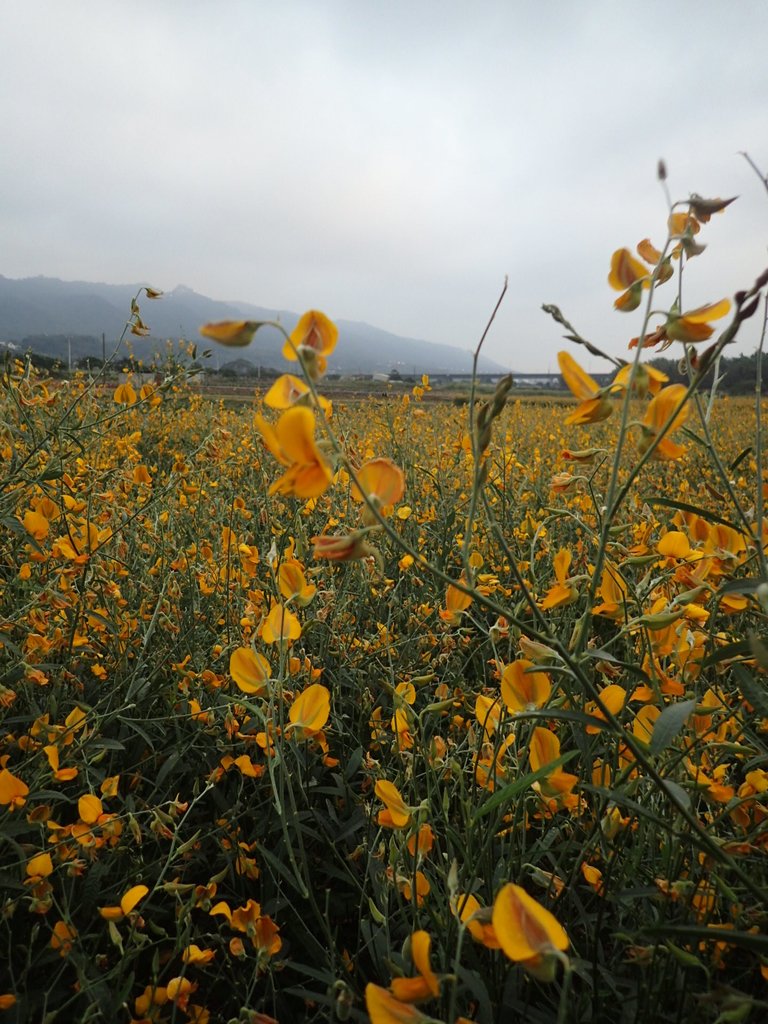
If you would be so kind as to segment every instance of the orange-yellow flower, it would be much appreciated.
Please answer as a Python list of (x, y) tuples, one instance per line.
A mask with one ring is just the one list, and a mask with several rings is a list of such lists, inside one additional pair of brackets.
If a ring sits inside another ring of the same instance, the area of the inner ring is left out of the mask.
[(557, 354), (561, 373), (568, 388), (581, 403), (574, 412), (568, 415), (564, 422), (568, 425), (574, 424), (578, 425), (603, 421), (613, 412), (611, 402), (602, 392), (596, 381), (584, 371), (567, 351), (562, 351)]
[(642, 423), (642, 436), (640, 444), (641, 453), (647, 451), (662, 431), (666, 428), (664, 435), (655, 449), (652, 458), (659, 460), (674, 460), (680, 458), (686, 451), (685, 447), (672, 441), (670, 436), (684, 424), (688, 417), (689, 407), (687, 403), (683, 404), (687, 391), (683, 384), (673, 384), (660, 391), (648, 404)]
[(266, 643), (286, 643), (298, 639), (301, 635), (301, 628), (298, 618), (288, 609), (281, 604), (274, 604), (262, 628), (262, 640)]
[(0, 804), (4, 805), (8, 805), (11, 811), (21, 808), (26, 802), (26, 798), (29, 792), (29, 788), (23, 780), (15, 776), (8, 769), (4, 768), (0, 772)]
[[(402, 470), (387, 458), (376, 458), (366, 463), (356, 474), (360, 486), (352, 485), (352, 497), (359, 502), (364, 502), (364, 494), (379, 511), (393, 505), (402, 498), (405, 487), (405, 479)], [(376, 520), (367, 507), (364, 511), (364, 521), (369, 526)]]
[(687, 343), (694, 343), (706, 340), (714, 333), (714, 329), (707, 321), (720, 319), (730, 311), (730, 301), (725, 298), (715, 303), (696, 308), (680, 315), (670, 314), (664, 329), (668, 339), (672, 341), (679, 341)]
[(553, 558), (553, 566), (557, 582), (550, 588), (539, 605), (544, 611), (573, 603), (578, 598), (578, 591), (569, 581), (568, 572), (572, 559), (572, 553), (566, 549), (560, 549)]
[(427, 999), (440, 997), (440, 982), (432, 970), (430, 960), (431, 938), (425, 930), (418, 930), (412, 933), (410, 942), (413, 964), (418, 973), (418, 977), (406, 978), (394, 978), (391, 984), (390, 989), (395, 998), (403, 1002), (410, 1003), (418, 1002)]
[(308, 738), (318, 733), (324, 728), (330, 713), (330, 692), (323, 684), (315, 683), (309, 686), (296, 697), (289, 711), (290, 728), (294, 729), (298, 734), (300, 738)]
[(266, 691), (271, 670), (267, 659), (262, 655), (255, 652), (249, 647), (241, 647), (233, 651), (230, 657), (229, 671), (232, 678), (240, 690), (246, 694), (259, 696)]
[(365, 991), (366, 1008), (372, 1024), (421, 1024), (431, 1019), (411, 1004), (402, 1002), (386, 989), (368, 982)]
[(500, 890), (494, 902), (492, 918), (493, 928), (502, 950), (509, 959), (519, 963), (528, 971), (541, 980), (553, 980), (557, 961), (570, 944), (567, 934), (554, 916), (519, 886), (509, 883)]
[(551, 691), (550, 677), (543, 671), (534, 671), (534, 663), (522, 658), (506, 666), (502, 674), (501, 687), (502, 698), (510, 712), (520, 712), (542, 707), (548, 701)]
[(463, 612), (469, 607), (472, 602), (472, 596), (468, 594), (451, 584), (447, 587), (446, 596), (446, 607), (438, 612), (441, 620), (452, 626), (456, 626), (460, 625)]
[(642, 288), (649, 285), (650, 273), (649, 269), (633, 257), (628, 249), (622, 248), (614, 252), (611, 258), (611, 264), (608, 281), (612, 288), (623, 293), (615, 300), (614, 307), (622, 311), (630, 311), (637, 308), (640, 303)]
[(270, 486), (270, 494), (276, 493), (303, 498), (316, 497), (325, 492), (333, 479), (331, 469), (318, 448), (314, 437), (315, 427), (315, 417), (310, 409), (295, 405), (283, 413), (273, 428), (259, 413), (255, 419), (256, 426), (271, 454), (288, 470)]
[(112, 921), (120, 921), (130, 914), (131, 912), (147, 894), (150, 891), (146, 885), (137, 885), (130, 888), (121, 898), (119, 906), (99, 907), (98, 909), (100, 914), (105, 920)]
[(217, 951), (210, 949), (203, 949), (195, 944), (189, 944), (182, 952), (182, 961), (186, 964), (197, 966), (205, 966), (213, 960)]
[(138, 399), (135, 391), (129, 382), (125, 382), (117, 386), (113, 396), (115, 404), (126, 405), (134, 405)]
[[(536, 727), (532, 733), (529, 748), (529, 763), (532, 771), (538, 771), (558, 761), (560, 757), (560, 743), (556, 734), (544, 727)], [(559, 801), (569, 794), (578, 781), (578, 777), (572, 774), (564, 772), (561, 767), (553, 767), (552, 771), (546, 775), (544, 779), (532, 785), (543, 797)]]
[(302, 315), (282, 350), (283, 357), (290, 361), (296, 361), (300, 359), (306, 371), (314, 378), (323, 374), (327, 365), (327, 357), (335, 348), (338, 337), (338, 329), (326, 315), (316, 310), (310, 310)]
[(220, 321), (222, 322), (209, 323), (199, 328), (199, 333), (203, 336), (226, 346), (237, 347), (244, 347), (250, 344), (256, 331), (264, 324), (260, 321)]
[(411, 810), (405, 803), (398, 789), (390, 782), (386, 780), (378, 780), (375, 785), (375, 795), (386, 805), (386, 809), (379, 812), (378, 817), (378, 824), (384, 827), (399, 829), (407, 827), (411, 820)]
[(303, 569), (300, 563), (294, 559), (288, 559), (281, 563), (278, 572), (278, 587), (282, 595), (287, 601), (294, 599), (302, 607), (307, 606), (316, 593), (316, 586), (312, 584), (307, 584)]
[(642, 398), (649, 394), (653, 395), (657, 394), (669, 379), (667, 375), (648, 364), (640, 363), (636, 365), (627, 362), (619, 370), (615, 376), (611, 385), (612, 389), (625, 389), (631, 385), (633, 391)]
[(313, 555), (314, 559), (323, 558), (333, 561), (346, 561), (355, 560), (377, 555), (377, 549), (365, 542), (366, 533), (362, 531), (349, 534), (330, 535), (326, 534), (310, 538), (313, 545)]
[[(302, 379), (290, 374), (284, 374), (277, 379), (268, 391), (263, 400), (265, 405), (278, 410), (284, 410), (298, 404), (311, 404), (311, 395), (309, 386)], [(318, 404), (327, 417), (332, 415), (332, 403), (322, 396), (318, 396)]]
[(482, 906), (474, 895), (458, 894), (452, 902), (452, 908), (454, 912), (459, 914), (461, 920), (466, 926), (475, 940), (490, 949), (500, 949), (500, 945), (491, 922), (492, 908)]
[(53, 927), (50, 943), (51, 948), (59, 953), (60, 957), (66, 957), (71, 952), (74, 940), (77, 936), (77, 932), (74, 926), (60, 919)]

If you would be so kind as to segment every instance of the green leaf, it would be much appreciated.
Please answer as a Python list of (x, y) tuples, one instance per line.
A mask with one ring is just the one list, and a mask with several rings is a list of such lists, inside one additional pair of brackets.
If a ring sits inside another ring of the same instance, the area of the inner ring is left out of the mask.
[(724, 928), (688, 925), (674, 925), (667, 922), (657, 926), (648, 926), (644, 928), (643, 932), (652, 936), (659, 935), (667, 939), (671, 936), (682, 939), (722, 942), (730, 946), (737, 946), (752, 950), (763, 955), (768, 955), (768, 935), (732, 931)]
[(751, 653), (751, 648), (748, 640), (742, 640), (726, 645), (718, 649), (704, 659), (701, 664), (701, 669), (703, 670), (724, 661), (731, 660)]
[(686, 512), (692, 513), (708, 521), (725, 525), (739, 532), (737, 527), (731, 522), (723, 517), (719, 516), (707, 509), (672, 499), (665, 498), (660, 496), (645, 496), (642, 500), (653, 506), (660, 506), (672, 508)]
[(768, 690), (754, 679), (747, 669), (741, 665), (733, 665), (733, 671), (739, 687), (743, 695), (752, 706), (760, 717), (768, 718)]
[(760, 587), (768, 582), (764, 577), (749, 577), (729, 580), (720, 587), (717, 592), (717, 597), (728, 594), (751, 594), (756, 592)]
[(753, 450), (751, 445), (741, 451), (729, 466), (729, 471), (733, 472), (747, 456), (751, 454)]
[(697, 705), (695, 700), (691, 699), (685, 701), (673, 703), (664, 708), (654, 725), (649, 747), (652, 754), (658, 754), (665, 750), (672, 742), (682, 729)]
[(662, 782), (664, 788), (675, 800), (679, 804), (683, 806), (686, 810), (690, 810), (691, 806), (691, 801), (688, 793), (677, 783), (672, 780), (667, 779), (663, 779)]
[(760, 667), (765, 670), (768, 670), (768, 647), (762, 638), (758, 637), (751, 629), (748, 633), (748, 641), (751, 652)]

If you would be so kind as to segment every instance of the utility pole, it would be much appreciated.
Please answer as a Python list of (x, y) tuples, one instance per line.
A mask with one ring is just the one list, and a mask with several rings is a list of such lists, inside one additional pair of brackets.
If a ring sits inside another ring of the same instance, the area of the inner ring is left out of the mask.
[(71, 341), (71, 337), (69, 336), (67, 337), (68, 349), (68, 372), (71, 373), (72, 369)]
[(106, 337), (104, 332), (102, 332), (102, 365), (106, 365)]

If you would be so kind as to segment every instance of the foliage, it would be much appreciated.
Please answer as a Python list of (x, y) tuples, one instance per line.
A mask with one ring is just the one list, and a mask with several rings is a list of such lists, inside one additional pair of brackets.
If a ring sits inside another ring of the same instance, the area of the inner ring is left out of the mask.
[[(610, 277), (621, 313), (645, 307), (631, 363), (609, 355), (617, 374), (602, 387), (567, 353), (560, 360), (579, 406), (509, 401), (510, 379), (464, 407), (426, 402), (428, 378), (405, 395), (333, 408), (319, 393), (328, 353), (345, 342), (325, 315), (310, 310), (285, 340), (284, 355), (302, 375), (279, 378), (252, 411), (207, 401), (187, 385), (190, 370), (174, 360), (143, 385), (130, 366), (116, 387), (81, 373), (63, 383), (12, 360), (3, 375), (2, 464), (0, 840), (3, 844), (2, 956), (8, 972), (0, 1007), (9, 1021), (418, 1021), (715, 1021), (764, 1014), (767, 961), (768, 584), (761, 403), (700, 395), (701, 379), (764, 296), (765, 276), (735, 298), (733, 319), (705, 353), (696, 354), (729, 304), (685, 310), (680, 294), (658, 315), (659, 288), (700, 252), (699, 229), (723, 203), (693, 198), (670, 208), (667, 243), (613, 254)], [(671, 384), (642, 358), (649, 344), (683, 346), (687, 377)], [(207, 325), (202, 333), (222, 344), (247, 345), (262, 325), (254, 321)], [(597, 352), (553, 306), (548, 308), (573, 342)], [(135, 301), (129, 329), (147, 330)]]

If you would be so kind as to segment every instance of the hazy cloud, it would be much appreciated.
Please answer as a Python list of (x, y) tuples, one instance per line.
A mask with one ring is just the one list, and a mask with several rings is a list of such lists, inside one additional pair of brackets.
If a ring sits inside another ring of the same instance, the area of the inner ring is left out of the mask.
[[(206, 294), (298, 311), (317, 304), (332, 316), (366, 320), (388, 330), (465, 347), (474, 345), (507, 272), (510, 292), (487, 346), (487, 354), (518, 369), (547, 369), (560, 345), (557, 329), (538, 310), (542, 301), (557, 302), (584, 333), (620, 354), (639, 321), (615, 313), (605, 280), (611, 251), (648, 235), (661, 244), (667, 211), (654, 172), (660, 155), (668, 161), (672, 194), (741, 195), (740, 201), (705, 229), (710, 248), (685, 277), (686, 304), (695, 305), (747, 286), (766, 263), (768, 197), (737, 151), (746, 150), (767, 168), (768, 63), (764, 56), (768, 9), (763, 0), (727, 5), (711, 0), (643, 3), (487, 0), (472, 6), (449, 0), (410, 2), (207, 2), (7, 0), (0, 17), (0, 108), (4, 139), (0, 154), (0, 227), (6, 276), (48, 275), (115, 282), (150, 280), (169, 289), (180, 281)], [(741, 346), (749, 351), (757, 340), (753, 329)]]

